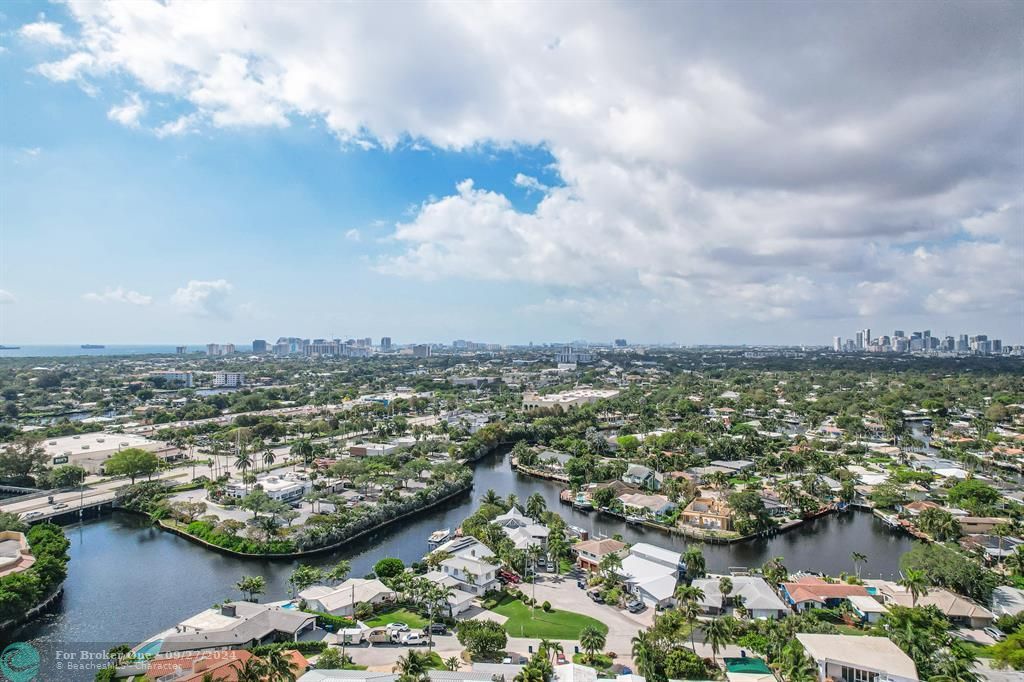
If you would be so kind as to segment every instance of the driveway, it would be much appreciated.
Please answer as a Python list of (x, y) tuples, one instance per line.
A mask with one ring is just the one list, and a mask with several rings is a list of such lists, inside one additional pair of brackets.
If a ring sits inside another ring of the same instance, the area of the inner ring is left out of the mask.
[[(427, 652), (427, 646), (408, 646), (392, 644), (363, 644), (356, 646), (347, 646), (346, 651), (356, 664), (368, 666), (368, 670), (380, 672), (390, 672), (398, 659), (403, 656), (411, 649), (422, 652)], [(463, 649), (455, 636), (435, 636), (433, 649), (444, 659), (454, 656), (460, 656)]]

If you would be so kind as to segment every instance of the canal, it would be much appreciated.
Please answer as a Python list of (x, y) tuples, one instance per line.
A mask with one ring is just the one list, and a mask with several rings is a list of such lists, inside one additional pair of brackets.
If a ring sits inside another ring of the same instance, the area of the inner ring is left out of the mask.
[[(287, 579), (296, 562), (243, 560), (210, 552), (174, 535), (157, 530), (144, 518), (117, 512), (98, 521), (65, 527), (71, 542), (71, 559), (64, 597), (54, 611), (24, 628), (15, 638), (30, 641), (48, 650), (61, 646), (136, 643), (216, 603), (241, 597), (232, 586), (244, 575), (263, 575), (269, 583), (264, 601), (287, 598)], [(380, 557), (395, 556), (409, 563), (420, 559), (427, 550), (426, 539), (434, 529), (455, 528), (476, 508), (480, 496), (490, 488), (503, 496), (514, 492), (523, 503), (534, 492), (542, 493), (550, 509), (561, 513), (568, 523), (600, 535), (621, 534), (628, 543), (647, 542), (683, 551), (687, 540), (654, 530), (641, 530), (595, 513), (586, 514), (559, 503), (560, 485), (511, 472), (507, 451), (486, 457), (475, 465), (474, 491), (424, 514), (420, 520), (391, 527), (331, 554), (307, 562), (326, 567), (343, 558), (352, 561), (352, 575), (363, 576)], [(795, 530), (766, 539), (734, 545), (701, 545), (710, 571), (723, 571), (736, 566), (755, 567), (775, 556), (782, 556), (790, 570), (804, 569), (834, 574), (853, 571), (849, 553), (856, 551), (869, 556), (861, 575), (892, 577), (898, 570), (899, 556), (913, 546), (911, 538), (890, 529), (866, 512), (852, 512), (821, 518)]]

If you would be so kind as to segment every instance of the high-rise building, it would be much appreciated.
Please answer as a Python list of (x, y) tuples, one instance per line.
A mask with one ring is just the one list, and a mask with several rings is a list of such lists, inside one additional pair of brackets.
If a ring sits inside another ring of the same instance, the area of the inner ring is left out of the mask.
[(245, 377), (243, 373), (233, 372), (216, 372), (213, 377), (213, 386), (218, 387), (232, 388), (244, 386), (245, 382)]
[(855, 346), (858, 350), (862, 350), (865, 348), (865, 344), (864, 335), (863, 331), (857, 331), (855, 338)]
[(893, 334), (894, 337), (898, 338), (905, 337), (905, 332), (902, 330), (895, 330)]
[(615, 347), (620, 348), (626, 347), (628, 345), (626, 339), (615, 339), (614, 344)]
[(413, 357), (431, 357), (431, 346), (427, 344), (418, 344), (413, 347)]
[(841, 352), (843, 347), (842, 344), (842, 338), (839, 336), (833, 336), (833, 352)]
[(179, 355), (185, 355), (187, 352), (187, 346), (177, 346), (176, 349), (176, 354)]
[(380, 341), (380, 347), (381, 351), (386, 352), (391, 351), (392, 341), (391, 337), (382, 337)]
[(872, 341), (871, 332), (870, 328), (865, 328), (863, 332), (864, 337), (863, 338), (863, 343), (865, 348), (872, 345)]
[(268, 345), (267, 340), (257, 339), (252, 342), (252, 347), (253, 353), (261, 354), (268, 352)]

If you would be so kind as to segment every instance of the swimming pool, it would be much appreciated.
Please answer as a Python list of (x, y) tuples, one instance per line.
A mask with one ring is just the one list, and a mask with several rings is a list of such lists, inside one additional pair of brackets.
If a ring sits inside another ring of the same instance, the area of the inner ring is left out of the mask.
[(158, 654), (162, 646), (162, 639), (158, 639), (147, 643), (139, 648), (136, 652), (136, 656), (140, 658), (150, 656), (154, 656)]

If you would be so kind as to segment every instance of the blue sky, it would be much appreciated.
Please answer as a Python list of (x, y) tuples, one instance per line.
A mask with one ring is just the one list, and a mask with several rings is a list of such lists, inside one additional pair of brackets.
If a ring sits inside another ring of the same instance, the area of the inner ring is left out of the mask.
[[(247, 341), (252, 338), (391, 335), (399, 342), (461, 338), (507, 342), (627, 338), (650, 341), (823, 343), (861, 327), (931, 328), (936, 333), (987, 333), (1020, 342), (1023, 257), (1019, 232), (1020, 108), (990, 111), (1002, 87), (1020, 88), (1011, 49), (966, 54), (948, 65), (905, 55), (917, 68), (891, 74), (870, 56), (871, 17), (834, 16), (857, 27), (836, 47), (833, 61), (856, 71), (847, 88), (878, 93), (878, 107), (837, 103), (787, 81), (765, 82), (739, 31), (715, 46), (655, 54), (654, 46), (716, 24), (713, 7), (695, 4), (679, 18), (679, 36), (658, 16), (610, 4), (587, 19), (564, 9), (526, 21), (512, 5), (450, 22), (460, 5), (440, 5), (382, 28), (379, 6), (317, 6), (318, 17), (263, 3), (202, 8), (198, 21), (186, 4), (123, 3), (115, 9), (75, 3), (7, 3), (0, 25), (0, 117), (0, 343)], [(966, 39), (1013, 43), (999, 24), (1015, 7), (993, 3), (990, 20)], [(959, 75), (981, 84), (965, 111), (948, 111)], [(954, 14), (936, 18), (935, 30), (963, 30)], [(758, 60), (783, 64), (791, 57), (781, 50)], [(891, 139), (905, 139), (907, 152), (894, 157)], [(506, 12), (524, 21), (513, 31)]]

